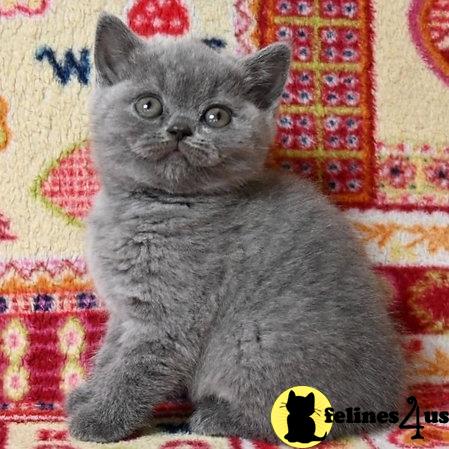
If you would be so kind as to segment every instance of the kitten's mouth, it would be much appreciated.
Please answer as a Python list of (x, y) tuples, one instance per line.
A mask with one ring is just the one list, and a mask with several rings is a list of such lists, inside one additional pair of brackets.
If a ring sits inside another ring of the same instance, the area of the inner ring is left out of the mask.
[(220, 161), (217, 153), (209, 149), (202, 148), (196, 145), (181, 141), (177, 145), (178, 150), (184, 157), (189, 164), (195, 167), (209, 167), (217, 165)]
[(166, 146), (166, 148), (157, 160), (164, 163), (169, 162), (183, 163), (195, 167), (211, 167), (216, 165), (221, 162), (217, 153), (208, 149), (202, 148), (188, 142), (180, 141), (178, 142), (171, 142), (171, 144)]
[(190, 162), (189, 157), (189, 150), (191, 151), (190, 146), (182, 142), (176, 142), (167, 154), (166, 157), (168, 159), (182, 159), (189, 163)]
[(184, 155), (180, 148), (179, 143), (177, 143), (175, 147), (170, 151), (169, 156), (172, 155), (180, 155), (184, 156)]
[(164, 152), (159, 159), (160, 160), (167, 159), (174, 155), (178, 156), (182, 155), (182, 150), (181, 152), (179, 142), (173, 143), (175, 142), (173, 142), (165, 148)]
[(181, 161), (187, 163), (189, 163), (188, 159), (181, 149), (180, 150), (179, 144), (176, 144), (166, 155), (163, 159), (167, 161)]

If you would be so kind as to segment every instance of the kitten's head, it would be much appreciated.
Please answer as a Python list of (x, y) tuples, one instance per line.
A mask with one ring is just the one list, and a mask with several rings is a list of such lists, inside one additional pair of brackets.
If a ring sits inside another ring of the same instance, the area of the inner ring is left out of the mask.
[(286, 404), (286, 407), (289, 412), (294, 414), (298, 416), (309, 417), (314, 413), (315, 409), (315, 398), (312, 392), (305, 397), (301, 396), (297, 396), (292, 389), (289, 393), (288, 400)]
[(182, 194), (226, 190), (242, 184), (261, 170), (274, 133), (273, 116), (278, 98), (282, 92), (289, 68), (290, 52), (286, 45), (274, 44), (249, 57), (239, 59), (216, 52), (200, 41), (189, 39), (176, 40), (155, 38), (146, 42), (137, 37), (118, 18), (102, 14), (97, 27), (95, 50), (95, 62), (97, 73), (97, 83), (91, 107), (94, 155), (103, 183), (130, 189), (146, 187)]

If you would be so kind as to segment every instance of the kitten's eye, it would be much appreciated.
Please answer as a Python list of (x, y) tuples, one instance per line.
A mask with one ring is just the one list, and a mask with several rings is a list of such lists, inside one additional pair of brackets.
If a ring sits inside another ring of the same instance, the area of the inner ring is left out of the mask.
[(145, 118), (154, 118), (160, 116), (162, 112), (162, 105), (159, 99), (153, 96), (147, 96), (141, 98), (136, 101), (135, 105), (135, 109), (137, 113), (141, 116)]
[(217, 106), (214, 106), (206, 111), (204, 115), (204, 120), (209, 127), (216, 128), (220, 128), (224, 127), (230, 123), (231, 119), (231, 115), (230, 111), (226, 108)]

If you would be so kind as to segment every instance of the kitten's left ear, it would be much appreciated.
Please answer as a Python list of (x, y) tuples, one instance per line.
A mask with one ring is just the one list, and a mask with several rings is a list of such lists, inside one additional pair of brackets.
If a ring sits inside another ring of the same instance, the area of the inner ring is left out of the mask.
[(276, 43), (267, 47), (248, 57), (243, 60), (244, 76), (244, 82), (247, 90), (246, 94), (259, 108), (266, 109), (273, 106), (282, 93), (288, 74), (290, 64), (291, 54), (290, 48), (286, 44)]
[(124, 78), (127, 66), (129, 63), (131, 53), (137, 48), (143, 45), (142, 41), (134, 34), (133, 34), (121, 20), (115, 16), (103, 13), (98, 20), (96, 32), (94, 53), (95, 65), (97, 73), (97, 80), (100, 85), (111, 85), (119, 81)]

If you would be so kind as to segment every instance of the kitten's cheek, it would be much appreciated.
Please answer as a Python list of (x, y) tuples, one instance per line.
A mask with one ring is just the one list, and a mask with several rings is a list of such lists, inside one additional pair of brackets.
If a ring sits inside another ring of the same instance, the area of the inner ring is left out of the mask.
[(168, 157), (172, 152), (172, 148), (153, 148), (143, 147), (145, 148), (140, 148), (134, 151), (138, 156), (151, 162), (156, 162), (161, 161)]
[(222, 159), (220, 153), (217, 149), (200, 149), (196, 148), (194, 149), (187, 149), (185, 152), (186, 157), (191, 165), (195, 166), (206, 167), (212, 167), (218, 165)]
[(172, 149), (157, 149), (153, 150), (148, 151), (148, 159), (152, 162), (157, 162), (162, 161), (169, 157), (172, 153)]

